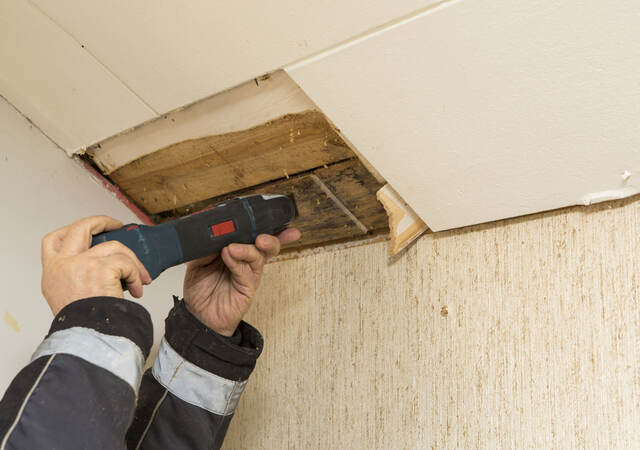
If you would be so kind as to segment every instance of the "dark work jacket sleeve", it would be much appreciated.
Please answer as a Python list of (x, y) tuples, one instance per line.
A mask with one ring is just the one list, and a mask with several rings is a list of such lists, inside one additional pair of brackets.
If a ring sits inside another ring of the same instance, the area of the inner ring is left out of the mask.
[(95, 297), (77, 301), (63, 308), (54, 319), (49, 332), (34, 354), (30, 363), (14, 378), (0, 403), (0, 450), (22, 449), (124, 449), (126, 432), (132, 420), (144, 364), (152, 345), (153, 333), (151, 320), (146, 310), (137, 303), (113, 297)]
[(144, 374), (138, 400), (138, 405), (133, 423), (127, 434), (128, 449), (207, 449), (220, 448), (229, 424), (247, 381), (262, 350), (263, 340), (258, 331), (242, 321), (232, 337), (222, 336), (203, 325), (186, 308), (184, 302), (174, 298), (175, 303), (166, 320), (165, 334), (152, 368)]

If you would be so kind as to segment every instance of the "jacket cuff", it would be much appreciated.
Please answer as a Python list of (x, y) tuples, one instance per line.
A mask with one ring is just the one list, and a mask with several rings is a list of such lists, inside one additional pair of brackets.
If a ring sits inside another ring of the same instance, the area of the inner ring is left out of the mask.
[(51, 355), (63, 354), (78, 358), (103, 369), (125, 381), (134, 392), (138, 391), (145, 361), (151, 348), (153, 336), (152, 322), (147, 311), (137, 303), (114, 297), (93, 297), (73, 302), (63, 308), (55, 317), (48, 334), (32, 356), (32, 361)]
[(220, 377), (238, 382), (246, 381), (254, 368), (263, 347), (263, 339), (260, 333), (253, 327), (242, 320), (233, 336), (227, 337), (219, 334), (207, 327), (188, 311), (184, 302), (174, 296), (174, 305), (165, 322), (165, 338), (167, 342), (176, 353), (196, 366)]
[(137, 345), (146, 359), (148, 356), (153, 343), (153, 327), (151, 318), (147, 310), (138, 303), (115, 297), (92, 297), (73, 302), (62, 309), (55, 317), (49, 330), (47, 338), (57, 332), (76, 327), (92, 329), (104, 335), (124, 337)]

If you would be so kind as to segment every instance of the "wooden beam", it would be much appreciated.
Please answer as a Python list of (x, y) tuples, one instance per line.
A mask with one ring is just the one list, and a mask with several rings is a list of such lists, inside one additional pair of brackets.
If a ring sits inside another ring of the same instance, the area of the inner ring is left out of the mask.
[(388, 227), (387, 215), (375, 196), (376, 191), (384, 184), (384, 180), (358, 156), (339, 131), (285, 72), (277, 71), (164, 116), (130, 131), (102, 142), (87, 151), (89, 157), (132, 201), (158, 222), (185, 215), (234, 196), (264, 193), (282, 193), (295, 195), (301, 213), (295, 224), (303, 233), (303, 239), (293, 247), (310, 246), (331, 241), (341, 241), (365, 236)]
[(166, 114), (152, 121), (101, 142), (87, 149), (87, 153), (106, 176), (131, 162), (165, 147), (188, 140), (249, 129), (284, 115), (317, 109), (315, 105), (291, 78), (282, 70), (260, 77), (188, 106)]
[(367, 170), (361, 160), (354, 159), (313, 171), (356, 217), (369, 231), (383, 229), (388, 226), (388, 219), (383, 207), (376, 199), (376, 192), (383, 184), (378, 181), (376, 177)]
[(184, 141), (159, 150), (122, 167), (111, 174), (111, 178), (137, 203), (150, 213), (158, 213), (277, 179), (283, 178), (327, 164), (350, 158), (354, 155), (329, 124), (322, 113), (315, 111), (308, 111), (298, 114), (290, 114), (250, 129), (246, 130)]
[(338, 240), (360, 238), (377, 231), (387, 229), (387, 217), (383, 207), (375, 198), (375, 191), (380, 188), (380, 184), (363, 166), (357, 158), (353, 159), (308, 172), (288, 179), (280, 180), (242, 191), (214, 198), (164, 213), (162, 221), (185, 215), (238, 195), (265, 194), (278, 194), (293, 195), (297, 204), (299, 216), (292, 225), (298, 227), (302, 232), (302, 239), (289, 247), (308, 246)]

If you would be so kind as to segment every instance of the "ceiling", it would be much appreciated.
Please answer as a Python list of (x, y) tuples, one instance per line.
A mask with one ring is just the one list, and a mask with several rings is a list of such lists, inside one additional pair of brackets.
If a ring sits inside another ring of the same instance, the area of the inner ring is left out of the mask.
[(179, 1), (75, 0), (0, 0), (0, 58), (7, 63), (0, 70), (0, 93), (40, 126), (43, 131), (68, 152), (77, 151), (130, 127), (292, 63), (431, 4), (434, 0), (371, 0), (364, 9), (361, 2), (354, 0), (301, 2), (293, 0), (245, 3), (202, 0)]
[(400, 193), (433, 230), (443, 230), (577, 204), (586, 204), (636, 194), (640, 188), (640, 91), (640, 4), (632, 0), (593, 2), (585, 0), (512, 2), (508, 0), (370, 1), (365, 8), (356, 0), (304, 2), (281, 0), (248, 6), (241, 2), (140, 2), (80, 0), (0, 0), (0, 92), (70, 155), (131, 127), (283, 67), (366, 160)]

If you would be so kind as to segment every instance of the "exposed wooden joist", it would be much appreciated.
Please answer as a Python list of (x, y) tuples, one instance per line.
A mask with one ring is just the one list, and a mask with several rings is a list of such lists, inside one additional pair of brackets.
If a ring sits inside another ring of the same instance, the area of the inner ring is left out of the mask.
[(183, 206), (195, 202), (309, 170), (323, 165), (354, 157), (352, 152), (329, 125), (323, 115), (315, 110), (302, 113), (288, 115), (247, 130), (189, 140), (172, 145), (141, 158), (113, 172), (110, 177), (137, 203), (153, 214)]
[(298, 247), (337, 240), (363, 237), (372, 232), (387, 229), (387, 216), (381, 204), (376, 200), (375, 193), (382, 185), (364, 168), (358, 159), (354, 158), (293, 177), (269, 183), (256, 187), (203, 201), (165, 213), (162, 220), (185, 215), (238, 195), (265, 194), (278, 194), (293, 195), (297, 204), (299, 216), (292, 225), (298, 227), (302, 232), (302, 239), (290, 246)]
[(131, 162), (165, 147), (188, 140), (249, 129), (284, 115), (316, 109), (315, 105), (289, 76), (281, 70), (248, 82), (181, 109), (172, 112), (132, 130), (106, 140), (88, 149), (87, 152), (102, 171), (107, 175)]
[(375, 194), (381, 184), (374, 175), (369, 172), (361, 161), (355, 159), (341, 163), (335, 164), (326, 168), (319, 168), (313, 172), (341, 201), (348, 210), (358, 218), (368, 231), (382, 229), (388, 226), (388, 221), (386, 213), (380, 203), (376, 201)]
[(183, 216), (231, 197), (254, 194), (294, 194), (300, 214), (295, 224), (303, 233), (303, 238), (291, 246), (310, 246), (331, 241), (360, 238), (387, 227), (387, 215), (374, 195), (385, 181), (372, 169), (368, 169), (327, 118), (286, 73), (280, 71), (255, 80), (165, 116), (96, 145), (87, 152), (95, 164), (137, 205), (157, 222)]

